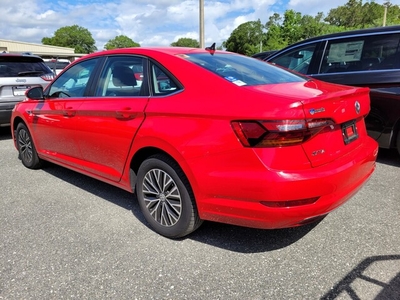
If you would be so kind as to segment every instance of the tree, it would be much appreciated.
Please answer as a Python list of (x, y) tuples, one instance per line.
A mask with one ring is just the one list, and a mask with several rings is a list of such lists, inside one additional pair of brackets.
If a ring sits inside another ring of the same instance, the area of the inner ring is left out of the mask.
[(386, 25), (400, 24), (400, 5), (391, 5), (390, 1), (380, 5), (372, 1), (367, 1), (364, 5), (362, 0), (349, 0), (346, 4), (330, 10), (328, 16), (324, 18), (323, 12), (319, 12), (316, 16), (304, 15), (293, 10), (286, 10), (283, 16), (276, 13), (273, 14), (265, 25), (261, 24), (260, 20), (247, 22), (240, 25), (232, 32), (230, 37), (222, 44), (227, 50), (247, 55), (252, 55), (258, 52), (273, 50), (277, 50), (302, 40), (321, 35), (355, 29), (382, 26), (385, 6), (387, 9), (387, 14)]
[(240, 25), (232, 32), (230, 36), (223, 44), (227, 51), (235, 52), (249, 56), (259, 52), (263, 51), (263, 46), (266, 42), (266, 34), (262, 31), (264, 31), (265, 27), (260, 20), (255, 21), (251, 21), (244, 23)]
[(296, 42), (301, 40), (302, 38), (303, 28), (301, 27), (301, 23), (302, 17), (300, 12), (296, 12), (293, 10), (287, 10), (284, 14), (284, 19), (283, 23), (281, 27), (281, 33), (283, 38), (288, 45)]
[(47, 45), (75, 48), (75, 53), (91, 53), (97, 50), (95, 45), (95, 41), (92, 37), (91, 33), (85, 28), (81, 27), (77, 25), (69, 26), (62, 27), (55, 31), (54, 36), (50, 38), (46, 37), (42, 38), (42, 44)]
[(287, 42), (285, 41), (281, 32), (281, 23), (282, 19), (280, 15), (278, 13), (274, 13), (269, 19), (265, 26), (267, 30), (265, 50), (277, 50), (287, 46)]
[(341, 31), (337, 27), (323, 22), (323, 13), (319, 12), (315, 17), (308, 15), (301, 16), (301, 13), (290, 10), (286, 10), (283, 17), (276, 13), (271, 16), (265, 26), (267, 30), (267, 35), (266, 50), (277, 50), (285, 47), (288, 45), (298, 42), (302, 40), (321, 35)]
[(399, 6), (396, 5), (392, 6), (389, 1), (381, 5), (374, 2), (367, 2), (363, 4), (361, 0), (350, 0), (344, 5), (330, 10), (325, 20), (330, 24), (347, 29), (356, 29), (372, 27), (382, 26), (383, 22), (384, 8), (386, 5), (388, 8), (388, 14), (387, 18), (388, 24), (398, 24), (399, 18)]
[(199, 42), (197, 40), (190, 38), (180, 38), (175, 42), (171, 43), (171, 46), (176, 47), (186, 47), (199, 48), (200, 46)]
[(117, 36), (113, 39), (110, 40), (105, 44), (104, 49), (110, 50), (112, 49), (121, 48), (136, 47), (140, 47), (140, 44), (135, 42), (131, 39), (128, 37), (124, 35), (121, 35)]

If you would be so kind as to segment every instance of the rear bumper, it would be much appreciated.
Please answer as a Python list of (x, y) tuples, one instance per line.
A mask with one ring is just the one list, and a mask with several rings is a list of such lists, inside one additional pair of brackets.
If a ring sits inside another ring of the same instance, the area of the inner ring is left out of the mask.
[[(232, 192), (228, 197), (215, 194), (197, 198), (199, 213), (202, 219), (255, 228), (269, 229), (293, 227), (307, 223), (307, 220), (328, 214), (351, 198), (364, 184), (368, 180), (375, 168), (375, 162), (377, 157), (378, 145), (374, 140), (368, 137), (363, 145), (355, 151), (332, 162), (319, 167), (293, 171), (273, 170), (265, 168), (263, 172), (248, 172), (246, 176), (239, 179), (230, 177), (221, 178), (227, 174), (222, 173), (218, 182), (226, 187), (230, 185)], [(265, 206), (260, 202), (294, 201), (317, 197), (317, 201), (312, 204), (277, 208)]]
[(0, 105), (0, 126), (5, 125), (10, 125), (11, 121), (11, 119), (12, 109), (13, 109), (15, 104), (11, 104), (13, 105)]

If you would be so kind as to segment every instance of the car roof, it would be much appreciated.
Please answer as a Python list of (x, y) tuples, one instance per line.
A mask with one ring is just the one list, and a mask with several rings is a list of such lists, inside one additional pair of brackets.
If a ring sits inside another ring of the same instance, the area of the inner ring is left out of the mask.
[(307, 39), (301, 41), (288, 46), (286, 48), (295, 46), (296, 45), (310, 42), (329, 39), (349, 36), (353, 36), (369, 34), (382, 33), (400, 32), (400, 25), (395, 25), (397, 26), (378, 27), (362, 29), (346, 31), (342, 32), (334, 33), (323, 35), (318, 36)]
[(201, 53), (226, 53), (239, 55), (239, 54), (231, 52), (219, 50), (207, 50), (199, 48), (181, 47), (175, 47), (169, 46), (171, 47), (143, 47), (121, 48), (101, 51), (89, 54), (81, 58), (87, 58), (101, 56), (105, 55), (122, 54), (137, 54), (141, 55), (150, 56), (158, 54), (177, 55), (181, 54), (182, 55), (186, 54)]
[(33, 54), (31, 53), (12, 53), (4, 52), (0, 52), (0, 56), (4, 56), (7, 57), (5, 56), (18, 57), (34, 57), (42, 59), (40, 58), (42, 57)]
[(40, 56), (34, 55), (30, 53), (0, 53), (0, 61), (7, 61), (7, 58), (23, 58), (27, 60), (35, 61), (39, 61), (43, 62), (43, 60)]
[(260, 52), (252, 55), (253, 58), (260, 58), (262, 59), (267, 57), (277, 52), (279, 50), (270, 50), (268, 51)]

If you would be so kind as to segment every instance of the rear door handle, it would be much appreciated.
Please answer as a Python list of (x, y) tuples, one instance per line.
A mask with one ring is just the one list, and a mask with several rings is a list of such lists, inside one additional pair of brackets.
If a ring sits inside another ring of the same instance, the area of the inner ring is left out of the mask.
[(116, 111), (116, 118), (119, 119), (134, 119), (136, 117), (136, 113), (132, 112), (128, 110), (118, 110), (120, 111)]
[(72, 117), (76, 115), (76, 110), (68, 109), (63, 111), (63, 115), (67, 117)]

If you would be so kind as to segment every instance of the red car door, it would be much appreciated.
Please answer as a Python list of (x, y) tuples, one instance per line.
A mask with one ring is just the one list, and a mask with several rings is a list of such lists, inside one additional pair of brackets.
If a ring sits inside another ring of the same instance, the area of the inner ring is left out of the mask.
[(109, 57), (100, 76), (99, 84), (96, 89), (95, 96), (83, 100), (76, 119), (78, 129), (75, 136), (82, 154), (84, 167), (90, 172), (113, 181), (119, 181), (122, 175), (135, 134), (145, 118), (144, 111), (148, 101), (148, 96), (140, 95), (141, 87), (141, 82), (136, 79), (134, 70), (138, 67), (142, 67), (144, 59), (133, 56)]
[(32, 129), (36, 138), (37, 149), (44, 155), (48, 156), (50, 159), (59, 161), (68, 165), (80, 168), (81, 153), (75, 138), (77, 127), (76, 120), (78, 115), (78, 111), (86, 95), (90, 76), (97, 62), (97, 59), (91, 59), (75, 65), (69, 69), (54, 81), (51, 84), (46, 91), (46, 101), (38, 103), (32, 111), (33, 119), (33, 124)]
[(74, 135), (76, 127), (74, 121), (77, 109), (78, 109), (81, 103), (77, 98), (68, 98), (64, 99), (58, 98), (56, 99), (51, 99), (41, 103), (35, 107), (32, 112), (33, 118), (33, 122), (32, 126), (33, 134), (36, 138), (36, 142), (37, 150), (44, 155), (48, 156), (52, 159), (69, 164), (76, 165), (76, 161), (81, 155), (74, 139)]

